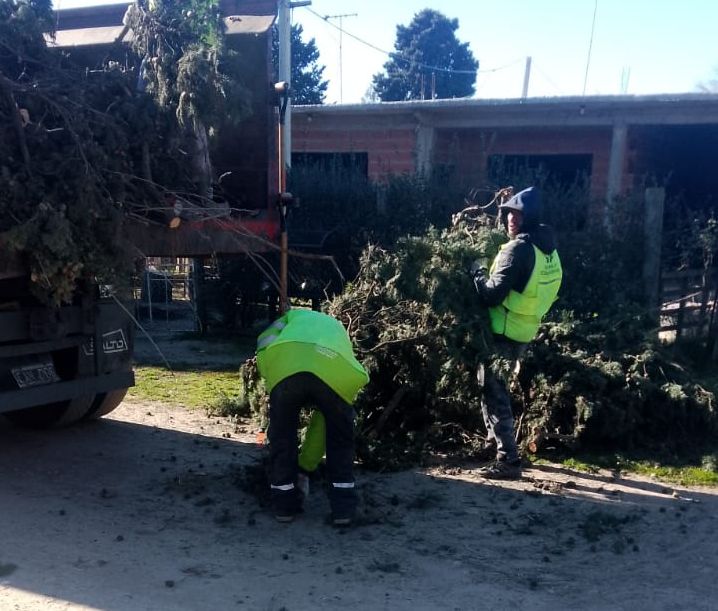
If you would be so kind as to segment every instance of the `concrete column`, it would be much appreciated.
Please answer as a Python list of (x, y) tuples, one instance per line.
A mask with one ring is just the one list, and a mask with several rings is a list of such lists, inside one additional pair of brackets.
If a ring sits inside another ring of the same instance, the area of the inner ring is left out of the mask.
[(660, 283), (661, 254), (665, 193), (665, 188), (646, 188), (644, 198), (644, 261), (643, 270), (644, 292), (649, 311), (657, 314), (660, 307), (660, 295), (659, 291)]
[(420, 124), (416, 130), (416, 168), (417, 172), (429, 175), (433, 168), (433, 164), (435, 136), (435, 128), (430, 126)]
[(614, 199), (621, 193), (623, 173), (626, 150), (627, 134), (627, 127), (623, 124), (615, 124), (613, 129), (608, 171), (606, 200), (604, 224), (608, 231), (611, 231), (612, 224), (611, 219)]

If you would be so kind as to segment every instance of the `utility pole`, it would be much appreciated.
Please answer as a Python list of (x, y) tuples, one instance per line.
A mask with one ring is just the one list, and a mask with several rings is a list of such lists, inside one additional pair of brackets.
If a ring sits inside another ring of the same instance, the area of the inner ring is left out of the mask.
[(621, 76), (620, 93), (625, 96), (628, 92), (631, 70), (630, 65), (623, 68)]
[[(279, 0), (277, 21), (279, 44), (279, 65), (278, 69), (279, 81), (289, 84), (291, 97), (291, 9), (311, 5), (311, 0)], [(291, 98), (287, 105), (281, 144), (285, 169), (291, 167)]]
[(528, 90), (530, 77), (532, 58), (530, 55), (526, 59), (524, 79), (523, 83), (522, 96), (523, 99), (526, 99), (528, 95)]
[(287, 171), (291, 166), (291, 21), (290, 9), (310, 5), (312, 0), (279, 0), (277, 21), (278, 21), (279, 61), (279, 82), (275, 84), (275, 92), (277, 96), (279, 108), (278, 113), (278, 132), (277, 136), (278, 156), (278, 189), (277, 200), (280, 216), (280, 249), (279, 292), (280, 310), (282, 314), (289, 308), (288, 287), (288, 243), (287, 220), (288, 208), (292, 201), (292, 197), (286, 190), (286, 179)]
[(343, 27), (343, 18), (346, 17), (358, 16), (357, 12), (352, 14), (325, 15), (323, 20), (327, 21), (330, 19), (339, 19), (339, 51), (340, 79), (339, 77), (340, 85), (340, 103), (343, 103), (343, 64), (342, 49)]

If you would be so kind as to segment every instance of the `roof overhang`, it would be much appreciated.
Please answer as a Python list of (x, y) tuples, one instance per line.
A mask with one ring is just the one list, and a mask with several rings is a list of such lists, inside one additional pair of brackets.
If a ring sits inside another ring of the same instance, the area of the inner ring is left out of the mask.
[(72, 48), (88, 46), (108, 45), (125, 40), (127, 40), (128, 29), (121, 25), (117, 26), (109, 26), (57, 31), (53, 39), (48, 36), (48, 44), (53, 47), (62, 48)]
[(718, 124), (718, 94), (659, 94), (646, 96), (596, 96), (512, 99), (460, 99), (341, 105), (296, 106), (292, 109), (294, 121), (316, 121), (334, 126), (341, 124), (346, 129), (360, 129), (369, 127), (417, 125), (436, 128), (533, 127), (566, 126), (599, 127), (621, 125), (658, 125)]
[[(54, 38), (48, 37), (48, 45), (58, 48), (72, 48), (109, 45), (119, 42), (128, 42), (132, 37), (132, 31), (124, 25), (117, 25), (58, 30)], [(246, 35), (263, 35), (272, 27), (275, 17), (271, 15), (232, 15), (224, 18), (227, 36)]]

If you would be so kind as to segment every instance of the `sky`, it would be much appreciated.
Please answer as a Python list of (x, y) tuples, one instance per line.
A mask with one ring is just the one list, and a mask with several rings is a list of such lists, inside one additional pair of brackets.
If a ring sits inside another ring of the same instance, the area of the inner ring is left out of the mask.
[[(370, 88), (372, 76), (381, 70), (394, 46), (397, 25), (408, 25), (415, 14), (425, 8), (432, 8), (460, 21), (456, 34), (461, 42), (467, 42), (479, 64), (475, 98), (512, 98), (521, 96), (526, 69), (526, 58), (531, 57), (528, 97), (591, 95), (682, 93), (698, 91), (699, 84), (718, 78), (718, 44), (714, 41), (718, 19), (718, 3), (713, 0), (312, 0), (311, 6), (293, 9), (292, 20), (304, 27), (304, 41), (314, 38), (320, 53), (319, 63), (325, 66), (324, 76), (329, 82), (325, 103), (360, 103)], [(55, 8), (66, 8), (113, 3), (117, 0), (55, 0)]]

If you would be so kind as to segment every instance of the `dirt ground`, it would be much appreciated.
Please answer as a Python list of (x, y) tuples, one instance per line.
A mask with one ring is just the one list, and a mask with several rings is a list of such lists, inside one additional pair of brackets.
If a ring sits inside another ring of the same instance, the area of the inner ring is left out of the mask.
[(718, 489), (684, 489), (609, 472), (583, 474), (555, 466), (528, 468), (519, 483), (488, 483), (475, 477), (476, 465), (443, 466), (392, 474), (357, 472), (361, 501), (359, 519), (353, 528), (337, 529), (327, 524), (329, 506), (319, 483), (308, 497), (304, 514), (292, 524), (278, 524), (264, 505), (263, 454), (252, 426), (167, 404), (127, 401), (104, 420), (60, 431), (32, 432), (0, 424), (0, 512), (0, 608), (10, 610), (49, 609), (167, 610), (246, 609), (269, 611), (315, 609), (626, 609), (718, 609)]

